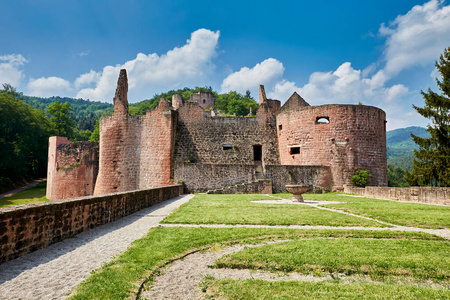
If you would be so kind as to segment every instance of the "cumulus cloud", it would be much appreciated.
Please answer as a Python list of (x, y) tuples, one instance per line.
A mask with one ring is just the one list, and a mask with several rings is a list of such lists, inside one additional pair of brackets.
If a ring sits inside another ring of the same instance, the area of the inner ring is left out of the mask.
[(263, 84), (267, 86), (271, 86), (275, 85), (277, 81), (281, 80), (284, 72), (284, 67), (282, 63), (277, 60), (272, 58), (268, 58), (260, 63), (251, 68), (245, 67), (241, 68), (240, 70), (229, 75), (224, 79), (221, 88), (222, 92), (225, 93), (231, 91), (235, 91), (243, 93), (247, 90), (251, 90), (260, 85)]
[(35, 79), (31, 78), (28, 83), (27, 87), (28, 93), (34, 96), (44, 97), (59, 96), (66, 96), (70, 94), (72, 89), (70, 82), (61, 78), (57, 77), (40, 77), (42, 78)]
[(28, 61), (20, 54), (10, 54), (8, 55), (0, 55), (0, 85), (8, 83), (14, 86), (19, 85), (24, 76), (22, 72), (21, 67)]
[(84, 88), (98, 83), (101, 77), (101, 73), (95, 72), (94, 70), (90, 70), (90, 71), (91, 72), (80, 75), (78, 78), (77, 77), (74, 84), (77, 89)]
[(394, 76), (403, 70), (411, 66), (427, 64), (434, 61), (438, 56), (448, 45), (450, 34), (450, 6), (443, 6), (444, 1), (432, 0), (424, 4), (415, 6), (406, 15), (400, 15), (393, 21), (387, 25), (382, 24), (379, 30), (381, 36), (387, 37), (384, 56), (386, 61), (385, 72), (391, 76)]
[(146, 55), (142, 53), (137, 54), (135, 59), (128, 61), (121, 65), (111, 66), (104, 67), (102, 71), (97, 73), (91, 70), (91, 72), (84, 74), (77, 78), (76, 84), (80, 87), (85, 84), (90, 84), (95, 83), (94, 87), (86, 88), (82, 89), (77, 93), (77, 97), (88, 99), (108, 101), (111, 102), (114, 95), (119, 70), (123, 68), (127, 69), (129, 81), (129, 98), (138, 100), (152, 96), (155, 92), (195, 85), (204, 85), (209, 76), (214, 69), (213, 59), (217, 54), (216, 50), (220, 33), (218, 31), (214, 32), (206, 29), (199, 29), (191, 34), (191, 38), (181, 47), (177, 47), (160, 56), (155, 53)]

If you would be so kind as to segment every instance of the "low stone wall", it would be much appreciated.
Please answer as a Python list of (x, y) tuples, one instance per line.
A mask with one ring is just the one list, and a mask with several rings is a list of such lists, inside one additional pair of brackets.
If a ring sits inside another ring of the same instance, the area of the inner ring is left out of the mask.
[(310, 185), (310, 191), (318, 192), (331, 191), (332, 185), (331, 177), (332, 178), (330, 167), (326, 166), (305, 166), (283, 165), (266, 165), (265, 167), (266, 177), (272, 180), (273, 193), (286, 192), (285, 185), (292, 184)]
[(258, 180), (257, 181), (244, 183), (216, 190), (208, 191), (208, 194), (255, 194), (253, 193), (262, 194), (272, 194), (272, 181), (267, 179)]
[(255, 177), (256, 167), (253, 165), (242, 165), (220, 164), (201, 164), (197, 163), (177, 162), (175, 166), (174, 174), (175, 182), (183, 182), (188, 193), (205, 192), (209, 190), (214, 190), (246, 182), (254, 181)]
[(423, 203), (427, 203), (445, 205), (450, 205), (450, 188), (430, 187), (407, 187), (403, 188), (399, 187), (377, 187), (369, 186), (365, 188), (361, 188), (350, 186), (344, 186), (344, 192), (367, 197), (373, 198), (393, 200), (407, 201)]
[(181, 184), (164, 187), (96, 196), (91, 196), (60, 201), (54, 201), (43, 203), (7, 207), (0, 209), (0, 263), (39, 249), (73, 236), (79, 233), (116, 220), (163, 201), (180, 195), (184, 192)]

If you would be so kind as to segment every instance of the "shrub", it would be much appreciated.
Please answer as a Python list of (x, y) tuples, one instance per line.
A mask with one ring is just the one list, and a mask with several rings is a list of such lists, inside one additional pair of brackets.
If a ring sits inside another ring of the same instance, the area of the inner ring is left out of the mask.
[(367, 184), (370, 176), (371, 178), (372, 176), (368, 170), (357, 170), (353, 176), (352, 175), (351, 180), (357, 187), (361, 187), (364, 188)]

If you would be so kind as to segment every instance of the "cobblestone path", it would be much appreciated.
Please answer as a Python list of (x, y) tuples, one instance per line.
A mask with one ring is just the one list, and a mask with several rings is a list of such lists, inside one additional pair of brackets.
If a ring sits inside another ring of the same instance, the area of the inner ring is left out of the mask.
[(63, 299), (75, 287), (84, 280), (89, 277), (92, 271), (100, 267), (125, 250), (135, 240), (145, 236), (151, 228), (157, 226), (162, 219), (174, 210), (191, 199), (194, 195), (183, 195), (140, 211), (114, 222), (101, 226), (80, 234), (74, 238), (68, 239), (2, 264), (0, 264), (0, 299)]

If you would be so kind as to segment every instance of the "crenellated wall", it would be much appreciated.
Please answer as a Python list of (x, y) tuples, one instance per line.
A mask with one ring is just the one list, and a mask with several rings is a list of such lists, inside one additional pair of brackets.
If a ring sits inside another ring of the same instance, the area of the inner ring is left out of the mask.
[(387, 186), (387, 171), (385, 117), (384, 111), (375, 107), (359, 105), (323, 105), (321, 106), (307, 106), (292, 110), (285, 110), (277, 115), (277, 119), (280, 160), (282, 165), (322, 165), (330, 167), (333, 177), (333, 185), (339, 187), (351, 183), (350, 178), (357, 169), (367, 169), (374, 176), (370, 178), (369, 185), (382, 186)]

